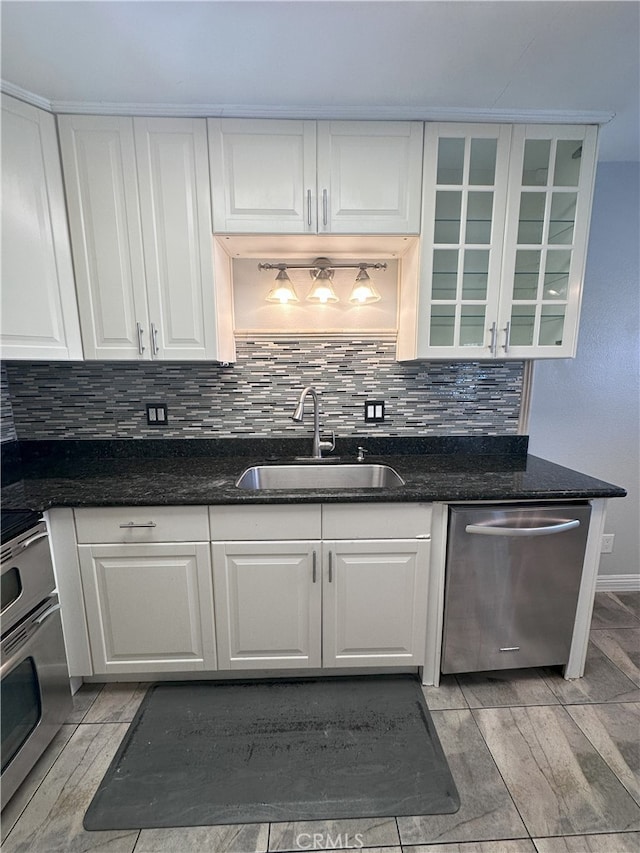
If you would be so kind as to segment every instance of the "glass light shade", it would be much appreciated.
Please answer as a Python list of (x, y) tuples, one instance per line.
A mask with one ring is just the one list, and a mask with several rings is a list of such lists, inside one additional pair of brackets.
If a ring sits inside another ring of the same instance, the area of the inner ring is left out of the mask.
[(285, 304), (300, 301), (285, 269), (281, 269), (276, 277), (274, 286), (269, 292), (266, 298), (267, 302), (275, 302)]
[(315, 280), (306, 300), (323, 304), (339, 302), (339, 300), (333, 288), (331, 280), (333, 272), (322, 268), (315, 277)]
[(374, 285), (365, 269), (360, 269), (353, 286), (349, 299), (350, 302), (357, 305), (367, 304), (379, 301), (381, 297)]

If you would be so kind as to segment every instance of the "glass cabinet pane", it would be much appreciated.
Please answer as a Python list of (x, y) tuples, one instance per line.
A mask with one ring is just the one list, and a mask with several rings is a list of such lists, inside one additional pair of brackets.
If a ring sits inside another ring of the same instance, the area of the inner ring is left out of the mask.
[(479, 305), (463, 305), (461, 310), (460, 343), (463, 346), (483, 346), (485, 334), (485, 315), (486, 311), (485, 306)]
[(461, 185), (463, 182), (464, 164), (465, 142), (465, 138), (440, 138), (438, 146), (437, 177), (437, 184), (448, 184)]
[(556, 153), (553, 184), (556, 186), (578, 186), (582, 152), (582, 143), (578, 140), (558, 140), (556, 149)]
[(547, 254), (544, 277), (544, 287), (543, 298), (546, 300), (566, 300), (568, 296), (569, 275), (571, 259), (571, 250), (556, 250), (550, 249)]
[(435, 214), (434, 243), (458, 243), (460, 235), (460, 225), (462, 193), (458, 191), (437, 191), (436, 196), (436, 210)]
[(577, 193), (555, 192), (552, 195), (550, 215), (548, 242), (552, 244), (571, 244), (573, 240), (574, 227), (577, 201)]
[(551, 144), (551, 140), (528, 139), (525, 143), (523, 164), (522, 183), (523, 186), (547, 185), (550, 158)]
[(477, 244), (487, 244), (491, 242), (491, 233), (493, 198), (493, 192), (470, 191), (468, 194), (467, 215), (466, 232), (465, 237), (466, 243)]
[(455, 320), (455, 306), (443, 306), (435, 305), (431, 307), (430, 332), (430, 346), (453, 346), (454, 342)]
[(495, 176), (497, 149), (497, 139), (471, 139), (470, 148), (469, 184), (474, 185), (493, 185), (495, 180)]
[(464, 258), (462, 292), (462, 298), (466, 300), (483, 300), (487, 298), (489, 258), (489, 250), (466, 249), (464, 254)]
[(515, 300), (536, 300), (538, 292), (538, 285), (540, 269), (541, 250), (517, 250), (516, 255), (515, 269), (512, 298)]
[(455, 300), (457, 293), (458, 250), (447, 250), (435, 249), (434, 256), (432, 278), (432, 289), (431, 298), (434, 300)]
[(540, 346), (562, 346), (565, 315), (565, 307), (561, 305), (542, 305), (539, 339)]
[(535, 305), (513, 305), (511, 316), (510, 341), (510, 346), (532, 346), (534, 339), (534, 335), (536, 308)]
[(525, 192), (521, 194), (517, 244), (541, 244), (543, 238), (545, 205), (546, 199), (546, 193), (542, 192)]

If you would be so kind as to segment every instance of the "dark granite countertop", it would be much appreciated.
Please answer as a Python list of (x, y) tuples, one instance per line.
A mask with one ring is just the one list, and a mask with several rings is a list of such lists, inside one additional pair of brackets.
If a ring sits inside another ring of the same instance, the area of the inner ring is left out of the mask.
[(245, 468), (259, 463), (292, 462), (295, 455), (309, 452), (309, 441), (258, 439), (218, 441), (205, 440), (71, 441), (27, 442), (20, 443), (21, 469), (7, 477), (3, 466), (2, 507), (44, 510), (54, 507), (149, 505), (178, 505), (349, 502), (454, 502), (500, 500), (560, 500), (603, 497), (624, 497), (625, 489), (528, 454), (526, 436), (488, 438), (460, 437), (425, 439), (394, 439), (356, 438), (342, 441), (338, 446), (342, 462), (354, 462), (358, 443), (370, 448), (367, 462), (390, 464), (406, 482), (404, 486), (380, 489), (336, 490), (255, 491), (236, 488), (235, 482)]

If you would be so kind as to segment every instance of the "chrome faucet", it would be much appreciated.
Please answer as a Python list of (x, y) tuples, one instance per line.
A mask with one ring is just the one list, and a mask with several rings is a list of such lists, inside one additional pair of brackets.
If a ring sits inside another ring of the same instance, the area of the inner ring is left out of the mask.
[(291, 419), (297, 422), (302, 422), (304, 417), (304, 406), (306, 397), (310, 395), (312, 397), (314, 409), (314, 430), (311, 459), (322, 459), (322, 449), (331, 451), (335, 449), (335, 433), (332, 432), (332, 441), (323, 441), (320, 439), (319, 420), (319, 400), (318, 395), (313, 387), (307, 386), (302, 391), (294, 412)]

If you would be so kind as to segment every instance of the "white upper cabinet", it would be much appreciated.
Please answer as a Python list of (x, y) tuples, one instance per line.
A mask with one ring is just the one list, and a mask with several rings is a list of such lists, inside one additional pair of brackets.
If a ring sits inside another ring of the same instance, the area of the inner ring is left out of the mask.
[(421, 122), (316, 121), (232, 119), (208, 120), (214, 231), (218, 233), (269, 233), (418, 234), (420, 227), (420, 208), (423, 126)]
[(208, 126), (214, 233), (268, 233), (272, 232), (299, 233), (316, 230), (316, 185), (316, 121), (233, 119), (209, 119)]
[(51, 114), (3, 95), (2, 100), (2, 290), (0, 335), (2, 358), (60, 360), (83, 359), (71, 257), (64, 202), (64, 197), (54, 118)]
[(507, 214), (498, 321), (499, 332), (498, 355), (512, 358), (571, 357), (575, 355), (596, 162), (597, 131), (595, 127), (574, 126), (554, 127), (530, 125), (513, 127)]
[(212, 243), (205, 120), (127, 118), (95, 116), (60, 116), (61, 144), (85, 356), (91, 359), (234, 360), (228, 273), (224, 259), (216, 260)]
[(329, 121), (318, 123), (317, 166), (318, 218), (318, 232), (353, 234), (417, 234), (420, 230), (421, 181), (422, 173), (423, 124), (419, 122), (396, 122)]
[(427, 124), (425, 147), (421, 253), (403, 287), (399, 316), (398, 359), (516, 359), (573, 356), (575, 352), (596, 157), (597, 128), (580, 126)]

